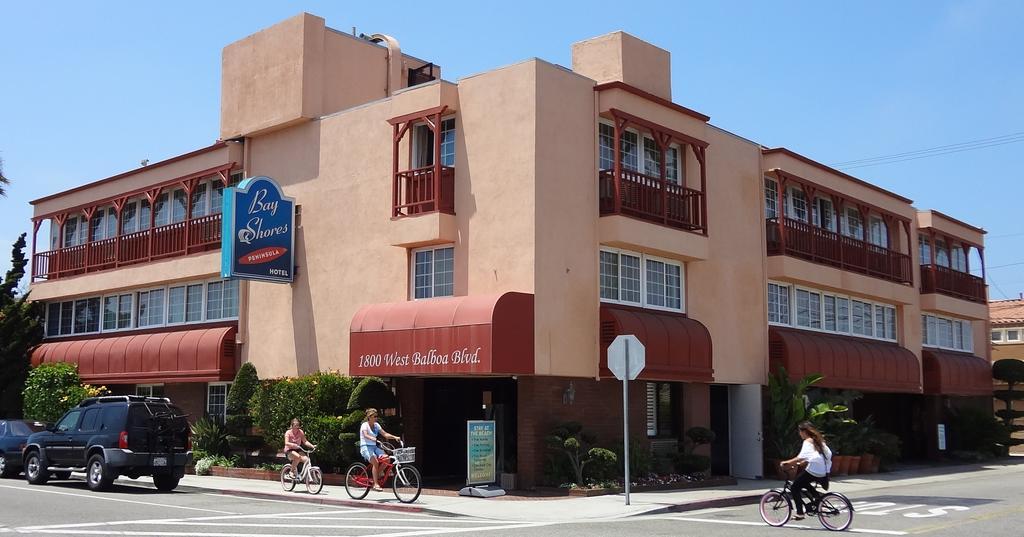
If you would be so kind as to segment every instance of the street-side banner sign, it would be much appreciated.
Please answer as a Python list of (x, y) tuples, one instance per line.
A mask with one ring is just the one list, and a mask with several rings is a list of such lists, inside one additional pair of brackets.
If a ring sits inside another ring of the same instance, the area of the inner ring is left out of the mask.
[(227, 189), (223, 197), (222, 244), (222, 277), (258, 280), (285, 283), (292, 283), (294, 274), (294, 200), (284, 196), (280, 186), (270, 177), (260, 176), (243, 180), (238, 186)]
[(467, 485), (495, 483), (496, 479), (496, 445), (496, 422), (492, 420), (467, 420)]

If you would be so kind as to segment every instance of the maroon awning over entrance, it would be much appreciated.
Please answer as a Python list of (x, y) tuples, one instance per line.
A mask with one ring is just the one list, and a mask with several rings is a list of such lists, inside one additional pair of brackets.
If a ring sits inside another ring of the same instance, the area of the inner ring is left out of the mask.
[(816, 386), (829, 388), (850, 389), (873, 392), (921, 393), (921, 367), (916, 357), (910, 350), (893, 343), (771, 326), (769, 330), (769, 352), (771, 369), (773, 373), (778, 365), (784, 366), (792, 379), (797, 380), (815, 372), (825, 377)]
[(646, 365), (638, 378), (649, 380), (680, 381), (698, 381), (707, 382), (713, 380), (712, 354), (712, 343), (709, 331), (703, 324), (682, 314), (663, 312), (606, 304), (602, 304), (600, 316), (601, 349), (600, 354), (600, 376), (613, 377), (607, 366), (607, 346), (620, 334), (634, 334), (645, 345)]
[(32, 366), (52, 362), (77, 363), (81, 380), (91, 384), (125, 384), (187, 382), (207, 382), (230, 381), (235, 376), (235, 326), (172, 331), (165, 331), (119, 336), (43, 343), (33, 351), (31, 360)]
[(991, 396), (994, 388), (991, 367), (988, 361), (983, 358), (966, 353), (935, 350), (924, 350), (922, 354), (923, 360), (924, 393), (938, 395), (979, 396)]
[(534, 303), (532, 294), (510, 292), (498, 295), (469, 296), (366, 305), (353, 316), (350, 328), (350, 356), (349, 373), (354, 376), (370, 375), (385, 376), (424, 375), (503, 375), (530, 374), (534, 372)]

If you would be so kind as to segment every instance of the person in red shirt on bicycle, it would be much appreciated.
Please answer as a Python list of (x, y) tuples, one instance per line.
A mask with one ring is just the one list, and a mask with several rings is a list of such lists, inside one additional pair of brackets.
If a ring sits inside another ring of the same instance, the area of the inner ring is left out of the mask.
[(314, 450), (317, 446), (311, 443), (307, 440), (298, 418), (293, 418), (290, 428), (285, 432), (284, 439), (285, 454), (292, 463), (293, 475), (299, 475), (300, 469), (300, 463), (304, 464), (309, 462), (309, 457), (302, 451), (306, 446)]
[(379, 492), (383, 490), (379, 483), (379, 462), (378, 457), (385, 454), (383, 450), (377, 445), (378, 437), (383, 436), (384, 438), (397, 441), (400, 438), (387, 432), (377, 423), (378, 415), (377, 409), (369, 408), (365, 412), (366, 420), (361, 424), (360, 431), (360, 453), (366, 461), (372, 465), (373, 489)]

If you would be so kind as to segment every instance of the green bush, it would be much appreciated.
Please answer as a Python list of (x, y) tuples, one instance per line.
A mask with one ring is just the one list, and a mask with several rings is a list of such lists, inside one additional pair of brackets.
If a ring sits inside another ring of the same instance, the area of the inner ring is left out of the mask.
[(252, 416), (236, 414), (235, 415), (227, 415), (225, 419), (225, 428), (229, 434), (237, 436), (245, 436), (254, 423)]
[(307, 419), (303, 424), (303, 429), (309, 441), (317, 445), (317, 450), (314, 455), (315, 463), (328, 471), (333, 468), (344, 468), (351, 460), (343, 448), (341, 436), (343, 431), (343, 418), (331, 416), (322, 416)]
[(397, 408), (398, 404), (397, 399), (390, 389), (383, 380), (376, 377), (364, 377), (352, 391), (347, 405), (348, 409), (361, 409), (374, 408), (378, 410)]
[(342, 417), (348, 414), (347, 404), (352, 391), (353, 383), (352, 379), (334, 372), (321, 372), (309, 376), (260, 381), (259, 386), (250, 402), (250, 413), (261, 431), (268, 445), (279, 449), (283, 447), (283, 436), (289, 425), (292, 418), (298, 418), (304, 425), (312, 418), (324, 416)]
[(194, 448), (214, 456), (225, 456), (229, 454), (230, 450), (228, 435), (224, 427), (216, 422), (207, 418), (203, 418), (192, 424), (192, 439)]
[(677, 453), (673, 458), (674, 467), (676, 472), (688, 475), (704, 473), (711, 468), (711, 460), (708, 456), (690, 453)]
[(951, 451), (974, 451), (994, 455), (1001, 455), (1004, 451), (1009, 439), (1009, 435), (1006, 427), (985, 410), (972, 407), (964, 407), (951, 411), (948, 419), (949, 431), (949, 442)]
[(52, 423), (59, 419), (65, 413), (86, 398), (104, 395), (108, 392), (104, 386), (96, 387), (82, 384), (75, 364), (57, 362), (55, 363), (44, 363), (30, 371), (23, 393), (24, 401), (24, 413), (26, 418)]
[(249, 413), (249, 403), (255, 392), (259, 384), (259, 380), (255, 366), (248, 362), (241, 365), (229, 392), (226, 403), (226, 411), (228, 415), (244, 415)]
[(545, 439), (548, 448), (563, 455), (568, 459), (573, 472), (573, 483), (583, 485), (587, 476), (584, 471), (589, 464), (595, 467), (599, 473), (607, 471), (607, 467), (617, 461), (617, 455), (610, 450), (598, 447), (589, 447), (596, 443), (596, 437), (583, 431), (582, 423), (574, 422), (566, 422), (556, 426)]
[[(632, 438), (630, 442), (629, 456), (630, 462), (630, 470), (631, 478), (648, 477), (654, 469), (655, 460), (650, 448), (643, 443), (637, 438)], [(623, 446), (617, 443), (612, 449), (618, 461), (623, 461)], [(624, 467), (621, 463), (616, 465), (614, 477), (623, 478)]]

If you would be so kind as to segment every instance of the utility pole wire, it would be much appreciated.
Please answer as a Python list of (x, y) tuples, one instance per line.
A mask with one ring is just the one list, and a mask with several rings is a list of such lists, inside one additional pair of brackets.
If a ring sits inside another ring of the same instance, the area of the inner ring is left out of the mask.
[(931, 157), (957, 153), (979, 149), (993, 147), (1015, 143), (1024, 142), (1024, 137), (1001, 142), (962, 148), (963, 149), (950, 150), (942, 152), (927, 154), (892, 160), (875, 162), (849, 166), (838, 166), (842, 169), (852, 169), (882, 165), (915, 160)]
[(946, 145), (894, 154), (832, 163), (831, 166), (844, 166), (858, 164), (880, 160), (885, 160), (914, 155), (964, 147), (979, 144), (983, 146), (987, 144), (1006, 141), (1011, 138), (1016, 138), (1024, 136), (1024, 131), (995, 137), (975, 140)]

